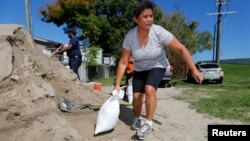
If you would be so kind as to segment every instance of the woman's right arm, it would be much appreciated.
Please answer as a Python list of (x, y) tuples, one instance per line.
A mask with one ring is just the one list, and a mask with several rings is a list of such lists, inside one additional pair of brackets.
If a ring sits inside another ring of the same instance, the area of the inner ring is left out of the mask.
[(119, 59), (118, 66), (116, 71), (116, 75), (115, 88), (113, 89), (120, 90), (120, 86), (122, 78), (124, 74), (128, 64), (128, 61), (131, 55), (131, 52), (128, 50), (124, 48), (123, 47), (121, 54), (120, 61)]

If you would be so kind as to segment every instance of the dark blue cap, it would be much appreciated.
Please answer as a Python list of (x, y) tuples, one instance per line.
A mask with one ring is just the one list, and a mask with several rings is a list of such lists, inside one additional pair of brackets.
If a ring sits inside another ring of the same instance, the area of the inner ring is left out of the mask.
[(66, 33), (70, 33), (69, 32), (75, 35), (76, 35), (76, 28), (69, 28), (66, 32)]

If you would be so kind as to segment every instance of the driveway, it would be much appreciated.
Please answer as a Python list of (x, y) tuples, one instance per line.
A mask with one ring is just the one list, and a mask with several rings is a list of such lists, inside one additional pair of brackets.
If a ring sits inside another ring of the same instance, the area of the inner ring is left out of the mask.
[[(190, 104), (186, 102), (174, 99), (173, 96), (185, 94), (183, 89), (173, 87), (169, 88), (159, 88), (157, 92), (157, 101), (158, 99), (157, 107), (153, 122), (153, 130), (144, 140), (153, 141), (151, 140), (158, 141), (207, 141), (207, 126), (210, 124), (238, 124), (241, 122), (233, 121), (223, 120), (216, 118), (203, 114), (197, 113), (195, 109), (191, 108)], [(127, 123), (127, 128), (122, 131), (125, 134), (130, 135), (131, 131), (128, 124), (131, 124), (132, 109), (130, 112), (125, 108), (121, 107), (121, 111), (120, 118), (121, 122)], [(110, 93), (113, 88), (111, 87), (104, 87), (103, 89), (106, 93)], [(143, 109), (143, 117), (145, 117), (145, 109)], [(126, 140), (125, 138), (121, 138), (116, 136), (116, 140), (118, 138)], [(120, 130), (115, 133), (119, 135)], [(135, 138), (132, 135), (131, 139)], [(120, 102), (124, 104), (124, 101)], [(118, 123), (118, 127), (121, 123)], [(118, 130), (117, 126), (116, 130)], [(130, 115), (127, 114), (130, 113)], [(130, 122), (127, 121), (130, 120)]]

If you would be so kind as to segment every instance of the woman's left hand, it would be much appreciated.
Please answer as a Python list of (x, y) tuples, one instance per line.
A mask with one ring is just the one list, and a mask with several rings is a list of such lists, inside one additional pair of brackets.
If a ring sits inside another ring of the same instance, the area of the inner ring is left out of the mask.
[(198, 70), (194, 70), (193, 72), (192, 70), (192, 75), (194, 79), (195, 79), (197, 83), (201, 84), (203, 80), (203, 76), (202, 75)]

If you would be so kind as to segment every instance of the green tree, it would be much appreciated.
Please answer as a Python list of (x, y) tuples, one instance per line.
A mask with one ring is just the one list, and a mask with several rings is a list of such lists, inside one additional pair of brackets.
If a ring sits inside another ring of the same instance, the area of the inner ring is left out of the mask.
[(42, 21), (48, 22), (48, 23), (52, 22), (58, 26), (67, 25), (65, 26), (70, 27), (75, 26), (85, 21), (88, 16), (90, 16), (93, 11), (91, 11), (91, 5), (93, 4), (94, 0), (57, 0), (56, 2), (48, 3), (46, 5), (44, 9), (44, 7), (40, 9), (40, 13), (42, 14)]
[[(211, 50), (212, 48), (212, 37), (211, 33), (207, 31), (201, 32), (197, 30), (199, 23), (195, 21), (188, 22), (187, 23), (185, 18), (184, 13), (179, 12), (177, 13), (172, 13), (168, 15), (165, 16), (165, 22), (163, 26), (168, 30), (174, 34), (185, 46), (190, 52), (191, 54), (195, 54), (197, 52), (201, 52), (205, 50)], [(174, 72), (176, 77), (181, 77), (185, 76), (186, 72), (186, 67), (184, 63), (180, 57), (170, 50), (166, 48), (167, 55), (170, 61), (174, 68)]]
[(119, 51), (121, 47), (123, 39), (129, 29), (133, 26), (132, 11), (134, 4), (134, 0), (125, 0), (127, 1), (121, 0), (58, 0), (54, 3), (46, 4), (46, 8), (42, 8), (41, 11), (42, 16), (42, 20), (46, 22), (52, 22), (58, 26), (62, 26), (71, 27), (76, 26), (83, 30), (81, 36), (80, 34), (80, 39), (89, 38), (92, 46), (99, 46), (103, 49), (103, 53), (108, 53), (113, 56), (117, 57), (119, 55)]

